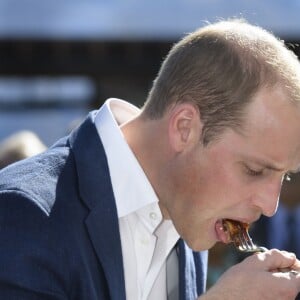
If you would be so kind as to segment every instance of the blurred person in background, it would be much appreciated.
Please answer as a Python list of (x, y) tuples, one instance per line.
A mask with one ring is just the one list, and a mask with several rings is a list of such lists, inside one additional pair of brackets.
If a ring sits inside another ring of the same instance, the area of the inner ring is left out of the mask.
[(252, 227), (251, 232), (253, 240), (258, 243), (265, 245), (268, 248), (273, 248), (284, 249), (295, 253), (297, 257), (300, 257), (300, 173), (292, 174), (290, 180), (285, 182), (283, 185), (280, 196), (280, 202), (276, 213), (271, 219), (264, 216), (257, 221)]
[(0, 142), (0, 169), (1, 169), (12, 163), (23, 159), (29, 157), (33, 156), (42, 152), (46, 150), (46, 147), (36, 134), (32, 132), (27, 130), (23, 130), (15, 133), (6, 138)]
[(218, 242), (229, 243), (222, 224), (223, 218), (252, 223), (262, 215), (270, 216), (275, 213), (282, 182), (286, 173), (297, 170), (300, 165), (300, 66), (295, 55), (285, 47), (284, 43), (263, 29), (234, 19), (208, 25), (186, 36), (173, 47), (164, 61), (143, 108), (140, 110), (127, 102), (117, 99), (108, 99), (98, 111), (91, 112), (81, 125), (42, 154), (0, 172), (0, 218), (1, 222), (0, 273), (0, 299), (40, 299), (57, 300), (67, 299), (94, 300), (147, 299), (151, 300), (218, 299), (294, 299), (300, 288), (300, 275), (281, 269), (300, 270), (300, 263), (294, 254), (276, 249), (253, 255), (227, 270), (212, 288), (205, 292), (207, 269), (207, 251)]

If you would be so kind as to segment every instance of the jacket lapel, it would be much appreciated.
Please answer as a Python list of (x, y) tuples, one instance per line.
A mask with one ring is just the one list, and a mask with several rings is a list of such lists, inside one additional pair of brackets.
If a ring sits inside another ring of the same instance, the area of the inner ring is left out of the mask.
[(109, 288), (111, 299), (126, 299), (121, 245), (118, 222), (117, 212), (111, 184), (109, 172), (105, 154), (103, 147), (93, 122), (95, 112), (92, 112), (79, 128), (70, 135), (69, 141), (75, 157), (78, 176), (80, 194), (83, 200), (90, 209), (90, 213), (86, 220), (87, 229), (93, 245), (105, 274)]

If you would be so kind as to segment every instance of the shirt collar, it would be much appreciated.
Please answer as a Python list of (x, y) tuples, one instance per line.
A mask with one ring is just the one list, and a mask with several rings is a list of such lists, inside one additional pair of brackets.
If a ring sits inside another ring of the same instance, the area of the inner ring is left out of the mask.
[[(127, 215), (149, 205), (152, 207), (152, 204), (155, 203), (155, 211), (159, 210), (158, 203), (158, 199), (149, 181), (139, 163), (124, 138), (119, 126), (136, 116), (139, 112), (138, 108), (122, 100), (114, 98), (109, 98), (104, 104), (97, 113), (95, 119), (95, 125), (104, 147), (106, 153), (117, 210), (119, 218)], [(158, 219), (153, 220), (155, 223), (162, 219), (161, 214)]]

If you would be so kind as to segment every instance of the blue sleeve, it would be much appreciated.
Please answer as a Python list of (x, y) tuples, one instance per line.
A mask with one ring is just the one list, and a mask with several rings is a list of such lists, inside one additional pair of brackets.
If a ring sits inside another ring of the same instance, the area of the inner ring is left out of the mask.
[(5, 191), (0, 193), (0, 299), (19, 300), (66, 300), (68, 292), (67, 282), (68, 282), (66, 253), (59, 246), (59, 239), (61, 239), (63, 229), (54, 230), (55, 228), (47, 214), (30, 199), (26, 195), (19, 191)]

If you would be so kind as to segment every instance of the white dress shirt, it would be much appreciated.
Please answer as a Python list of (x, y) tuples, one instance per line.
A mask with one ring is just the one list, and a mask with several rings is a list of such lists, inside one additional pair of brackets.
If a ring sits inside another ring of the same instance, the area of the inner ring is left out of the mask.
[(132, 105), (122, 100), (112, 98), (107, 100), (98, 112), (95, 118), (95, 123), (98, 133), (101, 138), (106, 154), (115, 198), (119, 222), (125, 278), (126, 295), (126, 299), (133, 300), (167, 300), (166, 277), (166, 259), (172, 249), (178, 240), (179, 236), (171, 221), (163, 219), (158, 203), (158, 199), (147, 177), (135, 156), (128, 145), (120, 129), (120, 126), (131, 119), (139, 113), (139, 109)]

